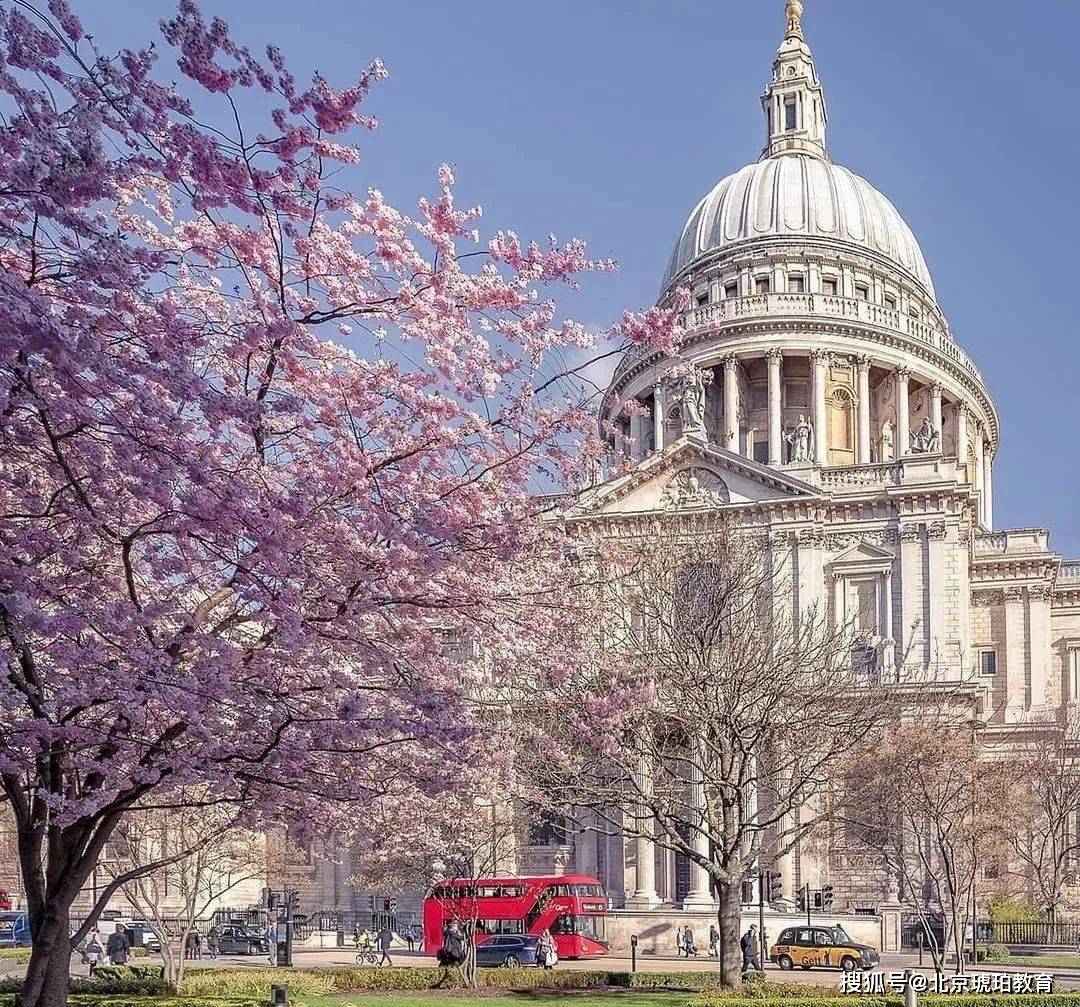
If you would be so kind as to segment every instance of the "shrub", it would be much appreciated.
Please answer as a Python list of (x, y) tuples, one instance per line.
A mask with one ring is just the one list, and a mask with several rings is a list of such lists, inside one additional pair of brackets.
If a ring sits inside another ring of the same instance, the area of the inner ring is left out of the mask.
[(1002, 963), (1010, 961), (1011, 955), (1008, 948), (1002, 944), (995, 943), (986, 945), (983, 951), (982, 961), (991, 962), (995, 962)]

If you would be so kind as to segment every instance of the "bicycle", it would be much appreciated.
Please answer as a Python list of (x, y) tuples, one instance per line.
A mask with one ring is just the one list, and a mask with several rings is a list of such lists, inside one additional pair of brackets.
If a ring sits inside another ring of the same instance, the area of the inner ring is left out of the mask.
[(371, 967), (375, 967), (379, 965), (381, 955), (374, 949), (362, 949), (355, 955), (355, 965), (362, 967), (366, 966)]

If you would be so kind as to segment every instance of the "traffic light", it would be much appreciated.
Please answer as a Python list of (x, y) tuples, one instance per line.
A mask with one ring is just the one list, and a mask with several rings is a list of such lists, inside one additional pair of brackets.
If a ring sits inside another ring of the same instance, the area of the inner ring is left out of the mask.
[(814, 890), (812, 893), (812, 903), (814, 909), (820, 911), (823, 907), (823, 894), (821, 890)]
[(767, 901), (772, 902), (777, 902), (783, 898), (783, 885), (781, 872), (777, 871), (771, 871), (766, 874), (767, 884)]
[(265, 889), (266, 899), (266, 909), (273, 911), (277, 906), (278, 893), (270, 889)]
[(741, 905), (752, 905), (754, 902), (754, 883), (751, 879), (742, 880), (741, 887)]
[(288, 906), (293, 915), (299, 912), (299, 892), (296, 890), (291, 890), (286, 892), (286, 897)]
[(806, 891), (805, 887), (799, 889), (796, 894), (796, 907), (798, 911), (802, 912), (806, 910)]
[(388, 897), (382, 900), (382, 906), (383, 912), (387, 912), (387, 913), (392, 911), (392, 899)]
[(369, 912), (374, 913), (376, 910), (376, 898), (374, 894), (370, 894), (368, 897), (368, 908)]
[(822, 887), (821, 893), (822, 899), (822, 906), (825, 910), (832, 906), (834, 899), (834, 892), (832, 884), (827, 884)]

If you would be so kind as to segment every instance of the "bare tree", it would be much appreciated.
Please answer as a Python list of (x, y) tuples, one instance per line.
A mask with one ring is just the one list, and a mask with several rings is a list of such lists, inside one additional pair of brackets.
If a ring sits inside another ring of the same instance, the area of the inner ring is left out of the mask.
[[(479, 797), (464, 793), (438, 795), (422, 805), (413, 832), (396, 843), (393, 838), (356, 852), (358, 870), (352, 881), (358, 888), (375, 887), (388, 892), (420, 888), (428, 897), (437, 899), (448, 917), (456, 920), (463, 933), (465, 959), (460, 966), (461, 981), (468, 988), (476, 988), (476, 941), (481, 923), (476, 880), (507, 875), (507, 864), (513, 862), (519, 841), (528, 823), (505, 790), (491, 790)], [(456, 881), (454, 885), (439, 884), (448, 880)]]
[(982, 866), (999, 861), (1005, 840), (1000, 825), (1001, 808), (1013, 800), (1009, 761), (987, 758), (977, 739), (975, 722), (965, 721), (961, 708), (920, 708), (918, 717), (898, 725), (846, 764), (841, 783), (842, 815), (864, 845), (880, 854), (901, 886), (904, 900), (916, 910), (927, 934), (933, 935), (932, 919), (939, 914), (945, 926), (945, 947), (931, 939), (929, 946), (936, 970), (942, 971), (950, 956), (958, 973), (964, 973), (964, 941), (967, 928), (974, 925), (976, 883)]
[(222, 808), (181, 808), (168, 812), (160, 811), (131, 814), (118, 827), (114, 844), (116, 858), (102, 865), (113, 877), (129, 879), (121, 881), (120, 890), (135, 912), (147, 920), (161, 939), (166, 981), (175, 988), (181, 983), (185, 966), (184, 948), (189, 934), (227, 895), (246, 882), (266, 877), (266, 836), (236, 826), (230, 812)]
[(1025, 876), (1035, 900), (1051, 924), (1055, 922), (1065, 898), (1065, 887), (1075, 883), (1080, 863), (1080, 719), (1074, 713), (1048, 739), (1044, 739), (1020, 757), (1017, 770), (1028, 783), (1018, 795), (1021, 805), (1015, 818), (1023, 824), (1008, 833), (1008, 844), (1011, 858)]
[(528, 707), (541, 724), (521, 736), (530, 738), (537, 797), (562, 809), (588, 808), (612, 831), (638, 841), (643, 856), (649, 840), (682, 855), (699, 868), (717, 894), (720, 968), (724, 985), (737, 986), (741, 977), (740, 942), (741, 884), (752, 872), (768, 866), (810, 834), (828, 812), (826, 790), (838, 760), (896, 713), (894, 691), (878, 685), (877, 653), (819, 605), (796, 606), (789, 566), (773, 556), (766, 539), (741, 530), (721, 517), (702, 518), (690, 525), (677, 518), (662, 521), (642, 537), (603, 544), (587, 562), (591, 570), (582, 579), (578, 639), (564, 643), (571, 672), (542, 684), (544, 699)]

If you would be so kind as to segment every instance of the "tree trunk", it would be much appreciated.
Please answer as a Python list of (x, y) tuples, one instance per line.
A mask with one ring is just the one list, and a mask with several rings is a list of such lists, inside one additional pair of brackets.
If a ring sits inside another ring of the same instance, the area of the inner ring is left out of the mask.
[(18, 1007), (65, 1007), (68, 996), (71, 949), (69, 907), (49, 904), (46, 908), (34, 941), (22, 992), (16, 1000)]
[(465, 957), (460, 967), (460, 972), (463, 984), (468, 989), (475, 989), (477, 985), (477, 962), (475, 932), (475, 922), (469, 921), (464, 925), (465, 935), (464, 951)]
[(718, 944), (718, 958), (721, 984), (725, 987), (734, 988), (740, 986), (742, 981), (742, 959), (740, 939), (742, 899), (741, 882), (725, 880), (718, 884), (718, 909), (717, 913), (719, 937)]

